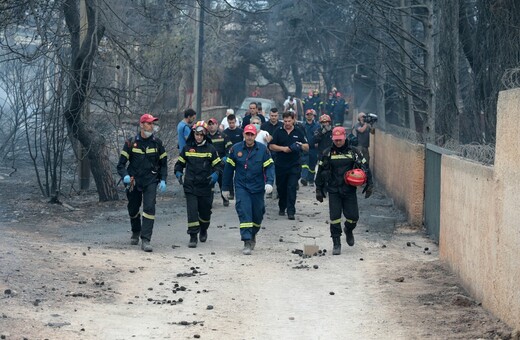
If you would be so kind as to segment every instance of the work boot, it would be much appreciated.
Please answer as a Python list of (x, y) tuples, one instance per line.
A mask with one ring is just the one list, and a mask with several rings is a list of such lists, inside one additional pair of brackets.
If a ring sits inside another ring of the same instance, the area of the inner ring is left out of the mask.
[(131, 245), (138, 245), (139, 241), (140, 233), (138, 232), (132, 232), (132, 234), (130, 242)]
[(272, 192), (267, 194), (266, 193), (266, 198), (271, 199), (273, 197), (273, 193)]
[(150, 245), (150, 241), (143, 239), (142, 238), (141, 245), (141, 249), (146, 252), (152, 252), (153, 250), (152, 246)]
[(250, 244), (251, 250), (254, 250), (256, 243), (256, 234), (255, 234), (250, 241)]
[(332, 254), (335, 255), (340, 255), (341, 253), (341, 244), (340, 237), (333, 237), (333, 250)]
[(227, 207), (228, 205), (229, 207), (229, 200), (224, 198), (223, 199), (223, 206)]
[(354, 246), (355, 242), (354, 236), (353, 234), (353, 230), (346, 227), (345, 226), (344, 231), (345, 231), (347, 244), (350, 246)]
[(197, 246), (197, 242), (198, 242), (197, 238), (197, 234), (195, 233), (191, 234), (190, 235), (190, 239), (188, 245), (189, 248), (196, 248)]
[(279, 210), (279, 216), (285, 216), (285, 210)]
[(234, 200), (234, 193), (230, 193), (229, 196), (229, 200)]
[(247, 240), (245, 241), (244, 242), (243, 254), (245, 255), (251, 255), (252, 251), (251, 245), (251, 241), (250, 240)]
[(288, 219), (291, 220), (295, 220), (295, 218), (294, 214), (288, 214)]
[(201, 229), (200, 231), (199, 238), (200, 242), (206, 242), (207, 238), (207, 229)]
[(308, 185), (308, 181), (307, 180), (302, 178), (301, 181), (301, 182), (303, 186), (307, 186)]

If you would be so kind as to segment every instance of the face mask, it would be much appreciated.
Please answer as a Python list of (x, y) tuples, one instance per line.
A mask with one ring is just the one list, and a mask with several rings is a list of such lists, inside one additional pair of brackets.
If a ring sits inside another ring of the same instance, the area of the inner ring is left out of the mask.
[(150, 138), (148, 137), (152, 136), (153, 132), (145, 131), (143, 131), (144, 134), (146, 138)]
[(260, 124), (253, 124), (255, 127), (258, 133), (259, 130), (260, 132), (261, 126), (260, 128)]

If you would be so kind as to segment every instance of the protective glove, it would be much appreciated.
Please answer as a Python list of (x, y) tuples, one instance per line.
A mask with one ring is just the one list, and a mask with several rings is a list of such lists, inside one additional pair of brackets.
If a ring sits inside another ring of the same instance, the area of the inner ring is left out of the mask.
[(265, 193), (267, 194), (271, 194), (273, 191), (273, 186), (270, 184), (265, 184)]
[(230, 195), (230, 191), (222, 191), (222, 196), (227, 200), (229, 200)]
[(225, 157), (222, 157), (222, 162), (225, 163), (227, 162), (227, 156), (223, 156)]
[(214, 172), (209, 176), (208, 175), (209, 185), (210, 186), (214, 186), (215, 184), (218, 180), (218, 173)]
[(163, 180), (161, 180), (159, 184), (159, 188), (161, 192), (165, 192), (166, 190), (166, 182)]
[(367, 184), (364, 188), (362, 192), (363, 193), (365, 193), (365, 198), (369, 198), (372, 194), (373, 193), (373, 189), (372, 185)]
[(123, 181), (124, 184), (130, 184), (131, 180), (131, 177), (129, 175), (125, 175), (127, 176), (124, 176)]
[(179, 184), (182, 185), (183, 185), (183, 181), (182, 176), (183, 178), (183, 173), (179, 171), (178, 170), (175, 174), (177, 179), (178, 179)]
[(301, 150), (301, 144), (297, 142), (294, 143), (289, 146), (289, 147), (293, 152), (297, 152)]
[(316, 189), (316, 199), (320, 202), (322, 203), (324, 198), (324, 197), (323, 193), (321, 189)]

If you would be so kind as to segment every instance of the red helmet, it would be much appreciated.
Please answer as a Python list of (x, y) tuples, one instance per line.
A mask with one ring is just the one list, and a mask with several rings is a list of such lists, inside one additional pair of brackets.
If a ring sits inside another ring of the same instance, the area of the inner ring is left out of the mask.
[(320, 123), (327, 122), (331, 122), (331, 119), (329, 115), (325, 114), (324, 114), (320, 116), (319, 121)]
[(347, 171), (344, 175), (344, 179), (345, 183), (350, 185), (353, 186), (359, 186), (363, 185), (366, 181), (367, 177), (364, 171), (360, 169), (354, 169)]

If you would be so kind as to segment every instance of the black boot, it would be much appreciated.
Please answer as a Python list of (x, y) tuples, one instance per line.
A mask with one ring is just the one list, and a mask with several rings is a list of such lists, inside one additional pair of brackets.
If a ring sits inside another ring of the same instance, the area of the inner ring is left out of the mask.
[(245, 255), (251, 255), (252, 251), (251, 246), (251, 242), (250, 240), (247, 240), (245, 241), (244, 242), (243, 254)]
[(350, 223), (346, 221), (344, 224), (345, 225), (344, 230), (344, 231), (346, 235), (346, 241), (349, 246), (354, 246), (355, 242), (353, 231), (356, 226), (356, 223)]
[(340, 255), (341, 253), (341, 244), (340, 237), (338, 236), (336, 237), (332, 237), (333, 243), (333, 250), (332, 254), (335, 255)]
[(131, 245), (136, 245), (140, 242), (139, 241), (141, 230), (141, 216), (139, 212), (138, 214), (130, 219), (131, 225), (132, 234), (130, 242)]
[(192, 233), (191, 235), (190, 233), (190, 239), (188, 245), (189, 248), (196, 248), (197, 246), (197, 242), (198, 242), (197, 238), (197, 234), (196, 233)]
[(208, 234), (207, 233), (207, 229), (203, 228), (200, 231), (199, 238), (200, 242), (206, 242)]

